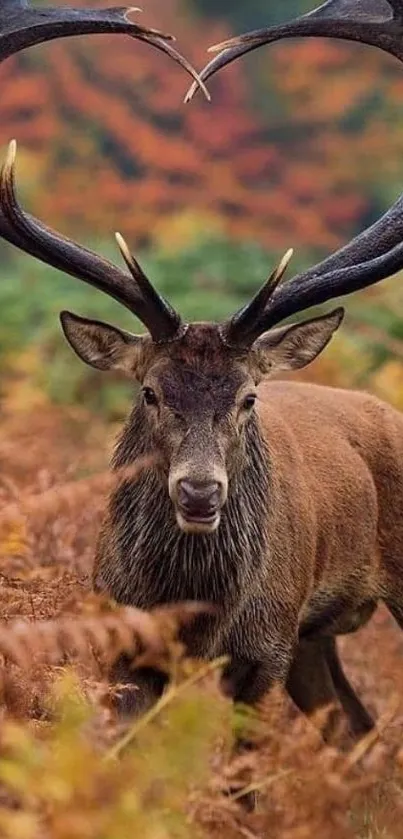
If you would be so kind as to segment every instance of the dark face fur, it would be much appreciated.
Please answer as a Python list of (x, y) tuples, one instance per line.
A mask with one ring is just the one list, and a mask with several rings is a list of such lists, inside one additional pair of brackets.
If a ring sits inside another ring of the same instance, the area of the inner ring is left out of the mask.
[(234, 471), (244, 436), (244, 430), (253, 412), (256, 396), (256, 383), (248, 368), (247, 358), (242, 360), (222, 344), (216, 328), (199, 326), (197, 332), (190, 326), (187, 334), (176, 346), (171, 348), (169, 358), (163, 357), (150, 366), (144, 378), (140, 404), (157, 450), (161, 453), (167, 479), (167, 487), (174, 506), (178, 525), (184, 532), (212, 532), (219, 526), (220, 512), (227, 499), (229, 481)]
[(169, 344), (157, 345), (147, 336), (134, 336), (105, 324), (85, 320), (63, 312), (62, 322), (66, 337), (83, 360), (100, 369), (118, 369), (141, 382), (142, 388), (139, 399), (125, 433), (142, 434), (151, 442), (150, 448), (159, 454), (169, 496), (174, 506), (177, 524), (185, 533), (210, 533), (218, 529), (222, 509), (227, 500), (232, 478), (242, 461), (247, 429), (254, 415), (257, 383), (265, 376), (277, 371), (305, 366), (322, 350), (341, 321), (340, 309), (330, 315), (300, 324), (273, 330), (261, 336), (249, 351), (236, 350), (225, 345), (216, 324), (190, 324), (181, 338)]

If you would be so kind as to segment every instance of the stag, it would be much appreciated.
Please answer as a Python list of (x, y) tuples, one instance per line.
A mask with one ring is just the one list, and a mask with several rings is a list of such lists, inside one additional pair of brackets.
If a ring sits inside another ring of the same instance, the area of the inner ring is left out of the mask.
[(196, 87), (200, 84), (206, 97), (209, 98), (209, 94), (194, 68), (169, 42), (173, 40), (173, 36), (135, 24), (129, 15), (140, 10), (133, 7), (121, 7), (105, 9), (90, 9), (62, 7), (54, 8), (30, 8), (28, 0), (0, 0), (0, 62), (12, 55), (31, 46), (54, 39), (87, 34), (105, 34), (122, 33), (149, 44), (168, 55), (193, 77)]
[[(123, 270), (43, 225), (20, 208), (15, 189), (15, 146), (12, 142), (0, 181), (0, 234), (31, 255), (91, 285), (117, 300), (142, 321), (149, 334), (138, 335), (64, 311), (60, 319), (67, 340), (82, 360), (96, 369), (122, 371), (142, 387), (118, 442), (113, 461), (114, 470), (130, 467), (139, 457), (158, 454), (158, 460), (137, 481), (126, 476), (111, 494), (96, 553), (93, 586), (122, 603), (147, 609), (170, 602), (192, 600), (210, 603), (215, 611), (198, 617), (182, 636), (192, 655), (209, 658), (228, 654), (229, 662), (223, 673), (223, 687), (235, 701), (257, 705), (274, 684), (284, 685), (297, 706), (309, 715), (328, 704), (335, 708), (325, 736), (333, 737), (334, 726), (345, 716), (351, 737), (362, 737), (374, 723), (344, 674), (336, 646), (336, 636), (363, 627), (382, 600), (403, 629), (403, 416), (371, 395), (294, 382), (269, 381), (274, 373), (303, 368), (319, 355), (343, 321), (343, 309), (289, 325), (278, 326), (279, 322), (302, 310), (374, 284), (403, 268), (403, 196), (378, 222), (320, 264), (280, 285), (291, 251), (249, 303), (224, 323), (185, 323), (154, 288), (118, 233), (117, 241), (128, 270)], [(123, 692), (125, 711), (143, 711), (164, 690), (164, 675), (147, 667), (132, 674), (122, 658), (114, 675), (141, 688)]]
[[(403, 62), (403, 0), (328, 0), (323, 5), (309, 13), (289, 22), (253, 31), (217, 44), (209, 48), (209, 52), (218, 53), (205, 67), (200, 74), (201, 79), (205, 81), (238, 58), (265, 45), (287, 38), (313, 36), (327, 37), (353, 41), (374, 46), (393, 55)], [(185, 98), (185, 102), (189, 101), (197, 91), (197, 86), (193, 83)]]

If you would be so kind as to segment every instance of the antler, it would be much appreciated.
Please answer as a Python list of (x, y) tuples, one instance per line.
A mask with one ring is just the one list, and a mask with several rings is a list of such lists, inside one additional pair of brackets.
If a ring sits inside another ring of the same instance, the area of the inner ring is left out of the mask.
[(18, 203), (15, 191), (15, 169), (16, 143), (12, 140), (0, 177), (0, 236), (27, 253), (48, 264), (95, 287), (119, 302), (142, 321), (156, 343), (165, 343), (176, 339), (185, 331), (185, 326), (176, 312), (156, 291), (136, 261), (131, 255), (122, 237), (117, 233), (118, 243), (132, 276), (91, 251), (82, 247), (47, 227), (23, 210)]
[[(285, 38), (313, 36), (329, 37), (355, 41), (375, 46), (395, 56), (403, 62), (403, 0), (329, 0), (315, 10), (290, 22), (254, 31), (222, 42), (209, 48), (209, 52), (220, 52), (205, 67), (199, 75), (204, 82), (221, 69), (234, 61), (241, 56), (262, 46)], [(198, 88), (193, 83), (186, 96), (185, 101), (190, 101)]]
[(169, 56), (193, 77), (196, 88), (200, 87), (208, 100), (210, 98), (207, 89), (190, 63), (167, 42), (173, 40), (173, 36), (137, 25), (130, 20), (129, 13), (141, 10), (134, 7), (120, 7), (105, 9), (76, 9), (67, 7), (53, 8), (30, 8), (27, 0), (0, 0), (0, 62), (15, 53), (33, 45), (53, 39), (85, 34), (122, 33), (152, 45)]
[[(312, 268), (298, 275), (289, 283), (279, 286), (279, 282), (289, 261), (289, 255), (249, 304), (221, 327), (222, 338), (230, 345), (248, 347), (262, 332), (295, 313), (342, 295), (346, 295), (378, 282), (396, 273), (403, 268), (403, 195), (381, 219), (342, 248)], [(310, 13), (290, 22), (246, 34), (212, 47), (210, 51), (222, 50), (202, 71), (201, 78), (205, 80), (239, 57), (263, 45), (285, 38), (301, 36), (321, 36), (357, 41), (378, 47), (403, 61), (403, 0), (328, 0), (323, 5)], [(193, 85), (185, 99), (191, 99), (196, 89)]]
[(291, 315), (343, 295), (347, 295), (383, 280), (403, 269), (403, 195), (374, 225), (365, 230), (348, 244), (310, 269), (294, 277), (292, 281), (278, 286), (293, 252), (288, 252), (277, 270), (262, 287), (252, 301), (221, 326), (221, 333), (225, 342), (232, 346), (249, 347), (259, 335)]

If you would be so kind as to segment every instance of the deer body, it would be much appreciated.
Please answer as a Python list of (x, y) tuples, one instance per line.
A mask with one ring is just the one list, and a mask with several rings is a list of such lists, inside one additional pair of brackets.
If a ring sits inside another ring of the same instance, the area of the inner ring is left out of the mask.
[[(403, 416), (369, 395), (292, 382), (261, 384), (256, 419), (250, 422), (218, 530), (210, 534), (186, 534), (178, 530), (172, 506), (157, 472), (147, 474), (137, 484), (121, 486), (112, 498), (97, 552), (94, 579), (96, 588), (110, 592), (118, 601), (148, 609), (162, 602), (192, 599), (210, 602), (219, 607), (217, 616), (199, 618), (185, 638), (192, 654), (209, 658), (227, 654), (233, 659), (225, 678), (229, 692), (239, 701), (256, 703), (275, 682), (286, 683), (294, 657), (298, 658), (299, 643), (354, 631), (367, 621), (381, 598), (396, 612), (403, 589), (403, 521), (400, 508), (403, 495)], [(131, 418), (118, 446), (115, 463), (118, 467), (132, 464), (133, 457), (151, 450), (146, 430), (139, 420), (134, 431)], [(312, 667), (303, 675), (310, 689), (314, 671)]]

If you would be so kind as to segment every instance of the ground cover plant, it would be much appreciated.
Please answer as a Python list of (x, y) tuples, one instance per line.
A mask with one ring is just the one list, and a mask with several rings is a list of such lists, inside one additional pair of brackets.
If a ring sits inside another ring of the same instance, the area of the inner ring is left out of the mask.
[[(110, 477), (105, 467), (114, 429), (83, 409), (47, 405), (11, 415), (3, 408), (0, 441), (0, 567), (2, 595), (0, 605), (0, 687), (2, 696), (0, 726), (0, 835), (18, 839), (123, 837), (142, 834), (153, 839), (164, 837), (312, 837), (399, 837), (403, 835), (403, 751), (400, 739), (403, 714), (401, 659), (403, 639), (390, 618), (380, 610), (367, 629), (342, 642), (344, 660), (358, 690), (379, 719), (378, 730), (346, 757), (323, 745), (315, 730), (279, 692), (267, 699), (261, 723), (234, 713), (218, 689), (219, 661), (208, 666), (186, 661), (174, 639), (176, 618), (171, 613), (149, 616), (115, 608), (91, 595), (90, 578), (94, 542)], [(141, 723), (123, 724), (114, 715), (107, 675), (108, 665), (117, 652), (131, 644), (134, 653), (150, 656), (173, 674), (169, 694)], [(259, 743), (257, 755), (231, 759), (231, 742), (238, 724), (252, 726)], [(247, 816), (238, 805), (236, 789), (251, 785), (261, 790), (258, 813)], [(231, 786), (232, 798), (221, 793)]]

